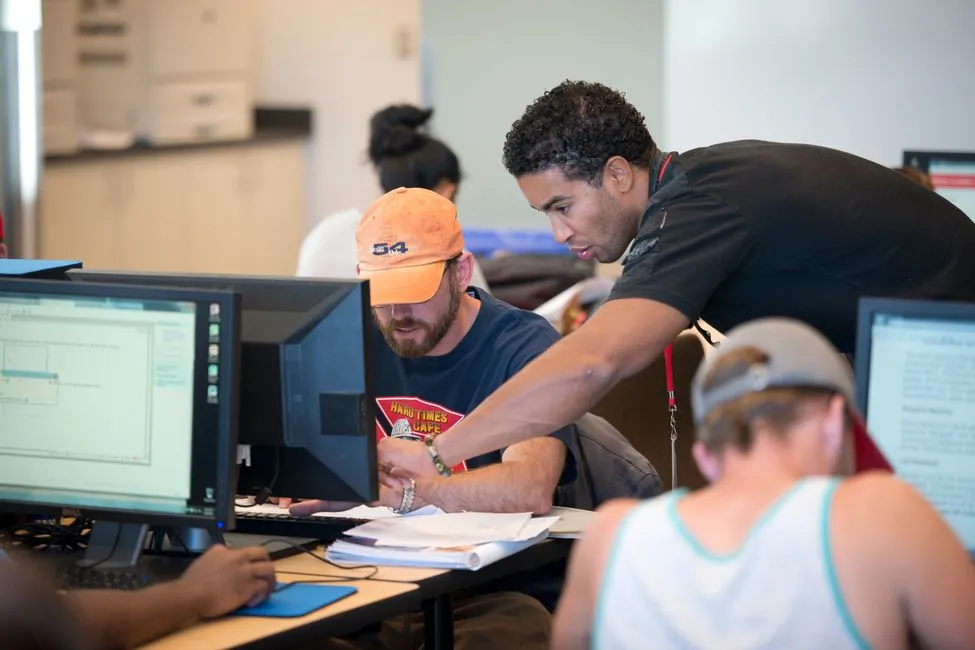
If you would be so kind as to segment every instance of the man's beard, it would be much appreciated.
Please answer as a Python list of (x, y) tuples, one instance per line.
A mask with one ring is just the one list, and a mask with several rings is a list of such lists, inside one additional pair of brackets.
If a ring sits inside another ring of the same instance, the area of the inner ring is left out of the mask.
[[(392, 320), (384, 325), (377, 323), (388, 345), (399, 356), (405, 358), (420, 358), (429, 353), (444, 337), (456, 319), (460, 303), (461, 293), (458, 289), (452, 274), (448, 274), (450, 285), (450, 299), (447, 310), (441, 319), (432, 324), (410, 318), (399, 320)], [(397, 328), (415, 328), (424, 334), (419, 341), (411, 340), (397, 340), (396, 335)]]

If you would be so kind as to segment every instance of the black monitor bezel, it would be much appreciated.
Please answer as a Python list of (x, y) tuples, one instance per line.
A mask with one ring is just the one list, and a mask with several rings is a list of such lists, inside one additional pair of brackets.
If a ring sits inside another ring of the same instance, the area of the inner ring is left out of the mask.
[[(361, 490), (357, 499), (347, 495), (340, 500), (361, 500), (367, 502), (377, 499), (379, 494), (377, 443), (374, 430), (376, 402), (371, 379), (373, 362), (371, 329), (372, 325), (371, 306), (368, 280), (333, 278), (245, 275), (201, 273), (170, 273), (146, 271), (90, 269), (75, 269), (67, 272), (66, 279), (81, 283), (96, 282), (127, 284), (148, 283), (152, 286), (166, 286), (222, 289), (240, 293), (242, 310), (247, 310), (247, 292), (276, 286), (315, 289), (321, 286), (347, 285), (351, 291), (342, 298), (332, 294), (317, 301), (313, 309), (308, 311), (309, 320), (291, 335), (293, 339), (300, 339), (309, 333), (336, 305), (354, 292), (361, 305), (360, 319), (363, 325), (363, 338), (365, 398), (361, 403), (361, 417), (366, 424), (362, 429), (366, 455), (368, 492)], [(292, 467), (310, 467), (298, 457), (302, 454), (314, 456), (313, 450), (306, 447), (288, 447), (283, 439), (273, 444), (252, 443), (251, 454), (259, 457), (269, 451), (277, 457), (280, 464)], [(278, 344), (278, 355), (282, 354), (285, 347), (294, 342), (283, 339)], [(295, 494), (287, 495), (308, 498), (322, 498), (311, 493)], [(283, 483), (284, 477), (274, 470), (271, 475), (277, 478), (277, 484)], [(246, 477), (248, 470), (241, 467), (239, 474)], [(250, 371), (240, 366), (241, 377)], [(247, 426), (241, 426), (241, 433), (244, 437)], [(329, 466), (325, 461), (319, 458), (316, 462)], [(248, 345), (241, 336), (241, 346)], [(242, 378), (242, 387), (247, 384)], [(282, 400), (281, 409), (286, 408)]]
[(859, 299), (858, 310), (855, 355), (855, 389), (857, 404), (860, 413), (866, 418), (867, 414), (872, 348), (872, 328), (875, 317), (882, 313), (889, 313), (909, 319), (913, 318), (929, 320), (964, 321), (975, 322), (975, 303), (867, 297)]
[[(240, 300), (237, 294), (227, 291), (112, 284), (84, 283), (5, 277), (0, 279), (0, 292), (10, 292), (103, 298), (192, 302), (197, 305), (196, 356), (194, 363), (194, 380), (206, 383), (208, 360), (205, 354), (201, 355), (209, 346), (209, 306), (214, 303), (220, 304), (220, 374), (217, 381), (218, 401), (216, 405), (207, 405), (204, 390), (195, 390), (193, 409), (194, 441), (198, 434), (197, 428), (207, 425), (200, 409), (216, 408), (217, 434), (217, 475), (213, 516), (129, 510), (100, 507), (82, 507), (0, 499), (0, 511), (39, 514), (45, 513), (82, 516), (90, 519), (161, 526), (187, 526), (217, 530), (232, 530), (234, 526), (234, 501), (236, 482), (237, 416), (238, 412), (240, 336), (239, 332)], [(205, 313), (207, 317), (201, 324), (198, 316)]]
[[(950, 162), (975, 163), (975, 152), (951, 151), (936, 151), (904, 150), (902, 158), (902, 166), (905, 167), (915, 169), (924, 173), (929, 173), (931, 160), (936, 160)], [(915, 158), (918, 162), (917, 166), (910, 164)]]

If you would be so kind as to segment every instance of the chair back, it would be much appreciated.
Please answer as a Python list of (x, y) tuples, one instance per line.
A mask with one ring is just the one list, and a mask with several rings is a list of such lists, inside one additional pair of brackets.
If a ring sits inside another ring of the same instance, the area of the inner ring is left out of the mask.
[[(649, 460), (659, 473), (665, 490), (670, 490), (673, 484), (671, 453), (670, 414), (668, 406), (665, 365), (662, 355), (645, 369), (617, 384), (591, 411), (609, 422), (625, 436), (635, 448)], [(690, 399), (692, 378), (704, 356), (703, 342), (693, 331), (687, 330), (673, 342), (672, 355), (676, 403), (676, 426), (677, 430), (676, 453), (677, 485), (693, 490), (706, 484), (693, 459), (691, 451), (695, 435)]]

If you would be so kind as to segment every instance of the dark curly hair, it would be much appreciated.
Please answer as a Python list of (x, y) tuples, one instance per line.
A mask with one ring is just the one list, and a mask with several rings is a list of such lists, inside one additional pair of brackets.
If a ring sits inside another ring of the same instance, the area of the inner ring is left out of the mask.
[(547, 92), (526, 108), (521, 118), (514, 122), (506, 137), (503, 153), (503, 163), (508, 172), (516, 177), (545, 171), (553, 167), (559, 167), (569, 180), (584, 180), (597, 187), (601, 184), (604, 165), (612, 156), (621, 156), (637, 167), (648, 169), (656, 146), (639, 111), (626, 100), (623, 94), (599, 83), (576, 81), (566, 81)]

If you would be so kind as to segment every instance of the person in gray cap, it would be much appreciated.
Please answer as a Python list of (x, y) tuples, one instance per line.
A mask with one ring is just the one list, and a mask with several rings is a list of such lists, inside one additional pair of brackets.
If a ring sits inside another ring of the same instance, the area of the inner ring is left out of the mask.
[(732, 329), (726, 342), (701, 365), (693, 379), (692, 398), (697, 429), (694, 457), (710, 485), (691, 494), (679, 489), (647, 501), (615, 501), (603, 507), (572, 555), (566, 588), (556, 613), (553, 648), (698, 648), (781, 649), (906, 648), (911, 630), (929, 647), (975, 649), (975, 564), (949, 527), (919, 493), (888, 471), (874, 470), (842, 478), (854, 455), (869, 447), (881, 460), (854, 407), (851, 370), (822, 334), (795, 320), (762, 319)]

